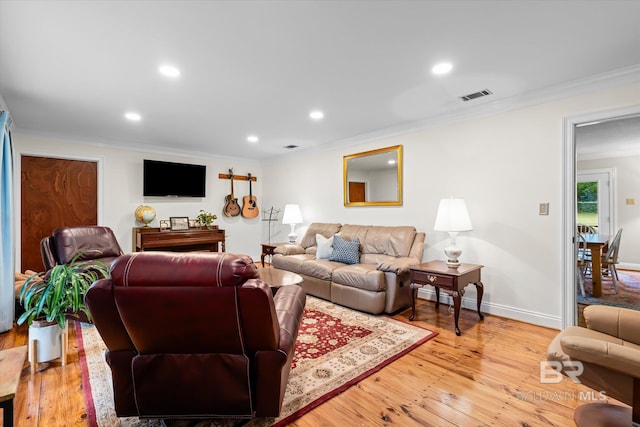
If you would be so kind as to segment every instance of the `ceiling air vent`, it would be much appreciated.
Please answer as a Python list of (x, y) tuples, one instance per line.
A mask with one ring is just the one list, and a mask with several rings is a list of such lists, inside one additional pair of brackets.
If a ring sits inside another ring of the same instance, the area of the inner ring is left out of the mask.
[(283, 148), (290, 149), (298, 148), (298, 146), (296, 145), (286, 145), (288, 146), (284, 146)]
[(491, 90), (486, 89), (474, 93), (459, 97), (463, 101), (469, 101), (477, 98), (486, 96), (492, 94)]

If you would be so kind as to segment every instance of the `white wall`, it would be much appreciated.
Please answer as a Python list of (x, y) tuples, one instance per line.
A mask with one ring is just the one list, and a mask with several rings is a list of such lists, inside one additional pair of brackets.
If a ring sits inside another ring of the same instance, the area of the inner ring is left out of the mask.
[[(151, 225), (158, 226), (159, 219), (167, 219), (171, 216), (187, 216), (194, 219), (200, 209), (209, 210), (219, 217), (214, 223), (226, 231), (226, 252), (235, 252), (247, 254), (258, 260), (261, 250), (261, 218), (247, 219), (240, 216), (231, 218), (225, 217), (222, 213), (226, 195), (230, 193), (230, 181), (217, 178), (219, 173), (228, 173), (228, 168), (233, 168), (236, 175), (245, 175), (249, 172), (258, 179), (253, 185), (252, 192), (258, 199), (258, 207), (261, 208), (262, 176), (262, 167), (257, 163), (238, 159), (193, 157), (117, 149), (95, 144), (80, 144), (72, 142), (46, 139), (18, 133), (14, 133), (18, 194), (15, 200), (20, 200), (19, 192), (20, 174), (20, 156), (27, 155), (99, 160), (99, 181), (102, 185), (100, 190), (102, 205), (99, 214), (99, 225), (109, 226), (113, 229), (120, 244), (125, 252), (132, 252), (132, 227), (141, 226), (135, 221), (134, 212), (139, 205), (144, 204), (152, 206), (157, 211), (157, 217)], [(145, 158), (168, 161), (202, 164), (207, 165), (206, 198), (178, 198), (142, 197), (143, 174), (143, 162)], [(248, 181), (234, 181), (234, 193), (242, 207), (242, 196), (249, 194)], [(17, 215), (21, 214), (17, 205)], [(18, 223), (17, 234), (21, 230)], [(18, 263), (16, 271), (21, 269)], [(20, 253), (19, 245), (16, 252)]]
[[(619, 254), (620, 268), (627, 268), (640, 269), (640, 156), (627, 156), (623, 157), (578, 161), (578, 170), (584, 170), (605, 169), (610, 168), (614, 169), (616, 186), (614, 195), (616, 218), (613, 218), (613, 224), (616, 228), (623, 228)], [(634, 199), (636, 204), (630, 205), (625, 204), (627, 198)]]
[[(482, 278), (485, 286), (483, 311), (560, 329), (564, 286), (562, 259), (563, 195), (563, 118), (591, 112), (611, 110), (638, 104), (640, 97), (640, 84), (636, 83), (463, 122), (447, 125), (351, 147), (303, 153), (263, 165), (264, 183), (269, 204), (299, 203), (305, 220), (300, 233), (313, 221), (361, 224), (394, 225), (407, 224), (427, 233), (424, 260), (441, 259), (449, 238), (445, 233), (432, 231), (439, 198), (452, 196), (465, 198), (475, 230), (458, 235), (458, 245), (463, 248), (462, 261), (483, 264)], [(398, 207), (344, 207), (342, 197), (342, 156), (399, 144), (404, 146), (404, 204)], [(464, 303), (471, 308), (476, 295), (474, 288), (469, 286)], [(551, 203), (549, 216), (538, 216), (539, 203)]]

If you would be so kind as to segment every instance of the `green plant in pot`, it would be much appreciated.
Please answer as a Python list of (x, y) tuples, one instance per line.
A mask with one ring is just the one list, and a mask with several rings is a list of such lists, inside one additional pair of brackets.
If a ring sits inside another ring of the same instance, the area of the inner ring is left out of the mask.
[(217, 219), (216, 215), (209, 212), (201, 209), (196, 217), (202, 226), (204, 226), (210, 229), (213, 227), (213, 222)]
[(64, 366), (66, 358), (67, 338), (66, 321), (68, 317), (80, 318), (84, 316), (90, 320), (90, 313), (84, 302), (84, 296), (92, 283), (101, 278), (109, 277), (109, 267), (103, 262), (98, 260), (90, 261), (81, 261), (82, 253), (78, 253), (68, 264), (56, 265), (48, 271), (35, 274), (28, 278), (22, 286), (19, 300), (25, 311), (18, 317), (17, 324), (27, 322), (29, 326), (29, 360), (31, 364), (33, 373), (38, 362), (45, 362), (61, 357)]
[(84, 313), (90, 320), (90, 314), (87, 307), (84, 303), (84, 296), (91, 284), (98, 279), (109, 277), (109, 268), (103, 261), (81, 261), (82, 253), (78, 253), (68, 264), (55, 265), (50, 271), (35, 274), (27, 279), (21, 288), (20, 297), (20, 303), (25, 311), (19, 317), (16, 323), (21, 324), (26, 321), (30, 326), (35, 320), (44, 320), (51, 323), (57, 323), (61, 328), (65, 328), (67, 317), (80, 317), (79, 313)]

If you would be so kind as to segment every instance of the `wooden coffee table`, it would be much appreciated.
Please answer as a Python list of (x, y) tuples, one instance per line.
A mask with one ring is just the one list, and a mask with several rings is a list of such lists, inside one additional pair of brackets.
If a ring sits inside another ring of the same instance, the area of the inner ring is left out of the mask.
[(3, 426), (8, 427), (13, 426), (13, 402), (27, 353), (27, 346), (21, 346), (0, 351), (0, 406), (3, 410)]
[(295, 285), (299, 285), (303, 282), (303, 278), (299, 275), (288, 271), (278, 269), (270, 268), (265, 268), (258, 266), (258, 271), (260, 275), (260, 279), (267, 283), (274, 291), (282, 286)]

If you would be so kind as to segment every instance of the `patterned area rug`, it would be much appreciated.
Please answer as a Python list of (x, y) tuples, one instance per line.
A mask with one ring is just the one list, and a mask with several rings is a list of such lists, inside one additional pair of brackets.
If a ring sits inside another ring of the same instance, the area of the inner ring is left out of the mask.
[(590, 277), (586, 277), (585, 284), (586, 297), (582, 297), (580, 290), (578, 290), (578, 303), (587, 305), (596, 304), (615, 306), (640, 310), (640, 271), (618, 270), (618, 293), (616, 294), (611, 278), (607, 276), (603, 276), (601, 297), (597, 298), (592, 295), (592, 282)]
[[(187, 421), (167, 421), (166, 425), (173, 427), (249, 426), (283, 426), (326, 401), (437, 335), (437, 333), (383, 316), (376, 316), (351, 310), (313, 297), (308, 296), (302, 323), (296, 344), (295, 354), (280, 417), (275, 419)], [(104, 359), (105, 346), (93, 325), (76, 322), (79, 355), (81, 364), (83, 388), (89, 426), (110, 427), (122, 426), (157, 427), (165, 425), (162, 420), (140, 420), (136, 417), (130, 418), (118, 418), (115, 414), (110, 370)]]

